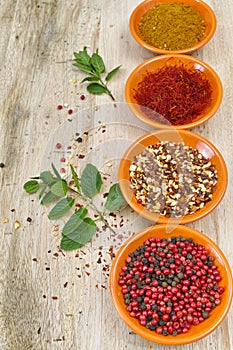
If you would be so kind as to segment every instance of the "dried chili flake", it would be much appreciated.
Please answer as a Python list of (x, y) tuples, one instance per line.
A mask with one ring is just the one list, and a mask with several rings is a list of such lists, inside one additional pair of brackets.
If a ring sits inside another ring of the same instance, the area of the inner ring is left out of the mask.
[(212, 99), (212, 88), (207, 78), (203, 72), (193, 68), (186, 68), (182, 65), (167, 66), (167, 65), (154, 72), (147, 72), (135, 90), (134, 98), (141, 107), (143, 111), (150, 119), (163, 124), (182, 125), (191, 122), (205, 111), (210, 104)]

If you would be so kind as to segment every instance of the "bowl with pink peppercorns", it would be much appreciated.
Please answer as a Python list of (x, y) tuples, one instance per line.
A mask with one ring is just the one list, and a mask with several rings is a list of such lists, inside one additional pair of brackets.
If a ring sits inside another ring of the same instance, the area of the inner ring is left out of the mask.
[(189, 227), (180, 225), (174, 226), (169, 226), (161, 224), (147, 228), (134, 235), (124, 243), (117, 253), (112, 265), (110, 277), (110, 288), (113, 302), (120, 317), (135, 333), (150, 341), (168, 345), (179, 345), (194, 342), (206, 336), (216, 329), (226, 316), (231, 306), (233, 285), (232, 274), (228, 261), (218, 246), (207, 236)]

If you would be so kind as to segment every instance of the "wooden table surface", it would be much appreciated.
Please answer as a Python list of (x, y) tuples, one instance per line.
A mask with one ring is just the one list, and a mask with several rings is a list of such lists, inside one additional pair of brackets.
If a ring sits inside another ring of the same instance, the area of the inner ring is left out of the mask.
[[(89, 245), (80, 251), (62, 252), (59, 248), (62, 221), (52, 222), (47, 217), (48, 209), (40, 205), (36, 195), (27, 196), (22, 187), (29, 177), (49, 168), (51, 161), (61, 168), (60, 158), (64, 156), (82, 167), (88, 162), (96, 164), (106, 176), (107, 182), (115, 181), (120, 157), (131, 142), (150, 129), (131, 115), (124, 103), (124, 86), (129, 73), (142, 61), (154, 55), (139, 46), (130, 35), (128, 24), (130, 14), (140, 0), (109, 1), (105, 0), (46, 0), (0, 0), (0, 14), (1, 31), (0, 40), (0, 103), (1, 115), (0, 161), (6, 165), (0, 169), (1, 198), (0, 303), (0, 349), (19, 350), (35, 349), (124, 350), (165, 349), (165, 346), (149, 342), (134, 334), (119, 318), (111, 301), (109, 286), (109, 269), (112, 255), (129, 236), (151, 223), (137, 216), (129, 209), (125, 209), (117, 219), (109, 218), (109, 222), (115, 227), (117, 233), (114, 237), (108, 230), (101, 230)], [(233, 126), (232, 119), (233, 85), (232, 81), (233, 39), (233, 5), (231, 0), (208, 0), (217, 17), (217, 29), (214, 38), (194, 55), (212, 66), (221, 78), (224, 90), (223, 102), (216, 115), (204, 125), (193, 129), (215, 144), (225, 158), (229, 174), (229, 183), (226, 195), (218, 208), (208, 217), (189, 225), (205, 233), (217, 243), (233, 266), (232, 196), (233, 192), (232, 182)], [(105, 61), (108, 70), (122, 63), (122, 68), (109, 84), (118, 104), (115, 108), (108, 96), (90, 96), (80, 82), (85, 75), (72, 66), (73, 52), (81, 50), (86, 45), (91, 52), (98, 48)], [(185, 350), (233, 350), (233, 315), (232, 308), (227, 317), (213, 333), (198, 342), (180, 347)], [(56, 142), (61, 143), (62, 149), (56, 149)], [(81, 143), (74, 140), (79, 136), (83, 139)], [(78, 158), (77, 154), (85, 154), (84, 159)], [(61, 110), (56, 109), (59, 104), (65, 107)], [(68, 109), (72, 109), (74, 114), (68, 115)], [(85, 100), (79, 99), (82, 94), (86, 96)]]

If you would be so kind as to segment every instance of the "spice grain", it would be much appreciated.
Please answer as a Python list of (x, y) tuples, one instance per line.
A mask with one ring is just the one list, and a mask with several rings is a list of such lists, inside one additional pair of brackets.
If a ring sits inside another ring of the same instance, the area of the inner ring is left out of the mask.
[(224, 288), (218, 285), (221, 280), (221, 277), (217, 267), (214, 263), (214, 258), (203, 245), (194, 242), (192, 238), (185, 238), (181, 236), (177, 237), (173, 236), (167, 239), (165, 238), (151, 237), (148, 239), (125, 259), (125, 264), (121, 269), (118, 282), (126, 305), (126, 309), (131, 317), (138, 319), (140, 325), (165, 336), (171, 335), (176, 336), (183, 333), (187, 333), (192, 327), (204, 322), (207, 318), (211, 317), (211, 312), (217, 305), (221, 304), (221, 296), (224, 292)]
[(135, 191), (135, 195), (138, 203), (144, 205), (149, 211), (169, 217), (181, 217), (188, 214), (192, 214), (204, 207), (205, 203), (211, 200), (217, 184), (217, 171), (209, 159), (205, 158), (197, 149), (187, 146), (182, 142), (178, 143), (165, 141), (161, 141), (154, 145), (150, 145), (142, 152), (135, 157), (129, 169), (130, 175), (131, 188)]

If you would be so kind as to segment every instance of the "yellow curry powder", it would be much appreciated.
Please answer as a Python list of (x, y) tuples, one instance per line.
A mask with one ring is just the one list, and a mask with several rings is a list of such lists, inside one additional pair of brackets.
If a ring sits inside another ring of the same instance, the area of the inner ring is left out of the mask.
[(147, 43), (160, 49), (169, 50), (182, 50), (191, 47), (199, 42), (203, 37), (205, 33), (205, 24), (203, 19), (199, 13), (192, 7), (181, 3), (169, 3), (165, 4), (160, 4), (149, 10), (144, 14), (139, 24), (139, 28), (142, 39)]

